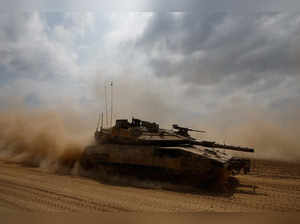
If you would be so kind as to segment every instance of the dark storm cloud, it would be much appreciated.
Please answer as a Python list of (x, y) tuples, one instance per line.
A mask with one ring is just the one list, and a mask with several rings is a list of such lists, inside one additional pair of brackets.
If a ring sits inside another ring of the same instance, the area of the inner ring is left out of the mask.
[(211, 84), (230, 78), (237, 85), (243, 86), (251, 84), (270, 75), (293, 76), (298, 75), (300, 66), (298, 59), (300, 55), (300, 14), (260, 13), (241, 16), (224, 13), (215, 13), (207, 15), (201, 15), (194, 13), (184, 13), (180, 14), (164, 13), (155, 13), (141, 38), (137, 40), (136, 46), (146, 54), (149, 60), (149, 64), (157, 75), (162, 77), (177, 76), (186, 82), (195, 83), (200, 85)]

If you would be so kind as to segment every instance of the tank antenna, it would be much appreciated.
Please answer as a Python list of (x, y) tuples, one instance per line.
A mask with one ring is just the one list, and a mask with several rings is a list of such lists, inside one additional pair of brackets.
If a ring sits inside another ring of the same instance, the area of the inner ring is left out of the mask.
[(106, 123), (106, 127), (108, 127), (108, 115), (107, 100), (107, 88), (106, 84), (104, 84), (105, 90), (105, 111), (106, 115), (105, 113)]
[(102, 132), (103, 126), (103, 111), (101, 114), (101, 125), (100, 129)]
[(99, 129), (100, 117), (100, 112), (99, 114), (97, 124), (96, 131), (100, 130)]
[(111, 124), (110, 124), (112, 128), (113, 120), (112, 122), (113, 114), (113, 81), (110, 82), (111, 88)]

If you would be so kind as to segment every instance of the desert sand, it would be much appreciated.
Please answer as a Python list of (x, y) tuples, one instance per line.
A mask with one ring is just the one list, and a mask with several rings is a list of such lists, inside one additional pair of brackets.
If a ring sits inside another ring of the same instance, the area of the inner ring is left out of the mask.
[(107, 184), (100, 181), (78, 176), (66, 175), (58, 175), (39, 168), (26, 167), (19, 164), (0, 161), (0, 211), (48, 211), (71, 212), (100, 212), (107, 211), (122, 212), (126, 211), (165, 212), (254, 212), (262, 211), (281, 212), (291, 212), (300, 211), (300, 164), (292, 163), (260, 160), (254, 162), (254, 170), (247, 176), (242, 175), (236, 176), (242, 184), (255, 185), (258, 187), (254, 192), (252, 188), (238, 187), (232, 195), (217, 195), (200, 192), (187, 192), (162, 189), (141, 188), (132, 186), (122, 186)]

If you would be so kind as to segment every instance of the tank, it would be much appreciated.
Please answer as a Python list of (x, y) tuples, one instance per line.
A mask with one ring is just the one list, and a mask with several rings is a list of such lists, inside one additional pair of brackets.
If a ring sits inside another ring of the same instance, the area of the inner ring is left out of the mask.
[(86, 147), (80, 160), (81, 167), (85, 170), (92, 170), (96, 172), (101, 172), (105, 171), (106, 175), (111, 176), (117, 175), (122, 176), (133, 176), (139, 179), (166, 181), (175, 184), (179, 184), (197, 186), (224, 186), (233, 184), (232, 177), (242, 172), (246, 175), (250, 170), (250, 160), (231, 156), (226, 150), (232, 150), (244, 152), (255, 152), (252, 148), (227, 145), (209, 141), (201, 141), (189, 135), (189, 131), (204, 132), (187, 128), (174, 124), (171, 129), (161, 129), (158, 123), (139, 120), (133, 117), (131, 122), (126, 119), (122, 119), (116, 120), (115, 125), (110, 128), (97, 128), (94, 135), (95, 139), (95, 143)]

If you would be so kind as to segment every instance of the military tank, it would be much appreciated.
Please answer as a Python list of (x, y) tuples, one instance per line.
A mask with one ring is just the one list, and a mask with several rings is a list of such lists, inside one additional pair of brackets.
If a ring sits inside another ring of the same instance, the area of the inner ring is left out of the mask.
[(228, 185), (232, 181), (231, 177), (238, 174), (242, 171), (246, 174), (250, 171), (250, 159), (234, 157), (227, 153), (226, 150), (233, 150), (243, 152), (254, 152), (253, 148), (234, 146), (221, 144), (211, 141), (201, 141), (192, 137), (189, 133), (190, 131), (199, 132), (205, 132), (187, 128), (174, 124), (172, 129), (161, 129), (158, 123), (139, 120), (133, 117), (131, 123), (126, 119), (122, 119), (116, 120), (115, 125), (110, 128), (97, 127), (94, 135), (95, 139), (95, 144), (86, 147), (80, 160), (81, 167), (85, 170), (91, 170), (97, 172), (104, 172), (109, 176), (113, 176), (117, 175), (126, 177), (133, 176), (139, 179), (166, 181), (175, 184), (179, 184), (197, 186), (223, 186)]

